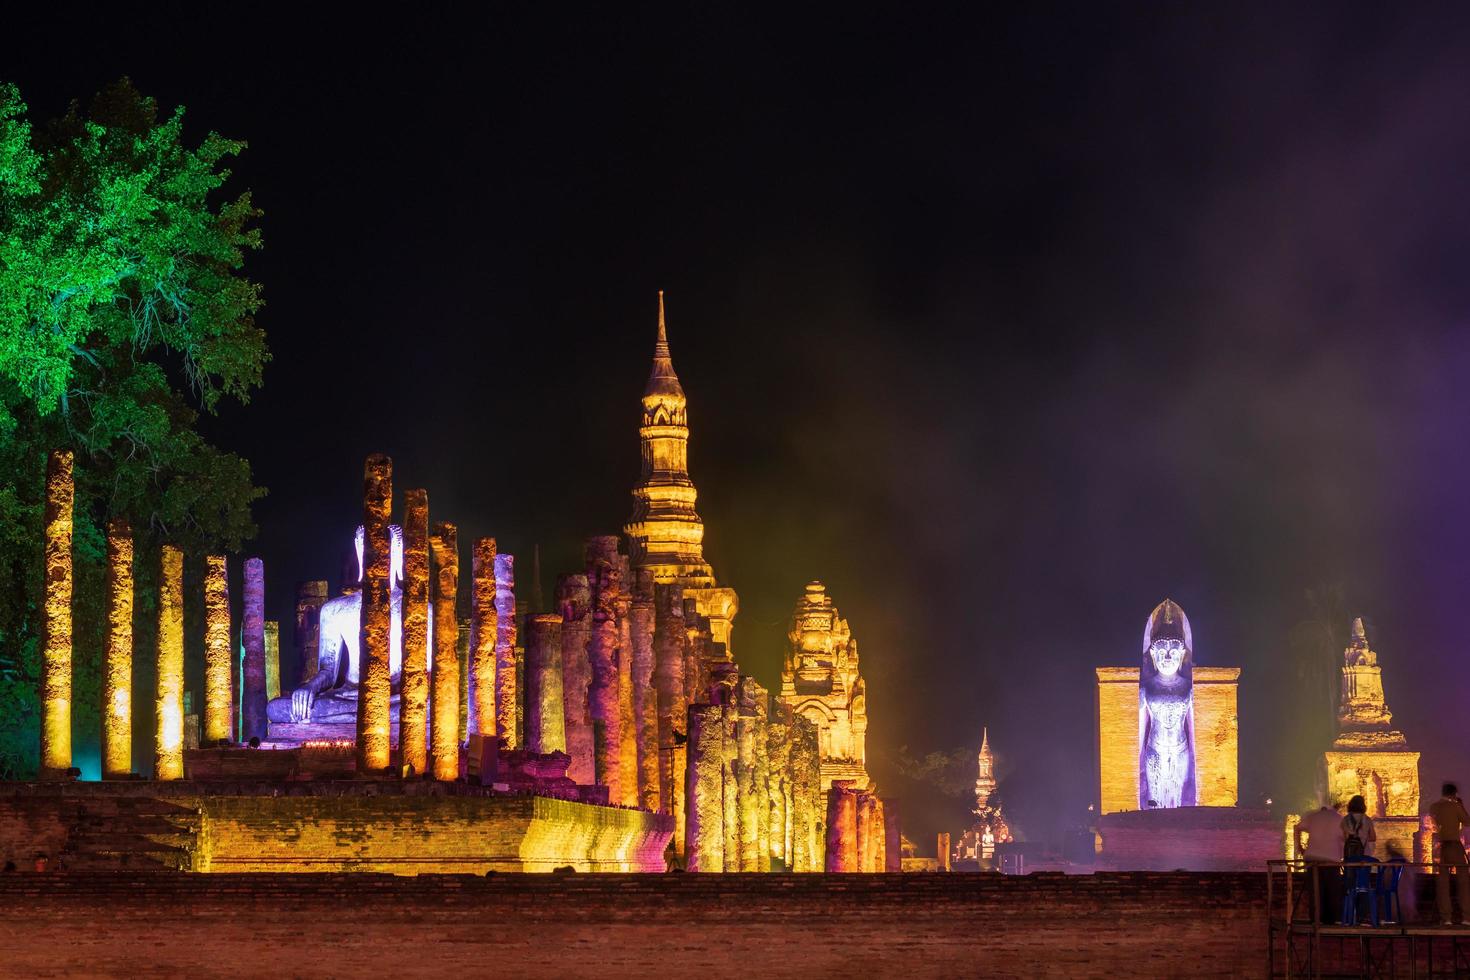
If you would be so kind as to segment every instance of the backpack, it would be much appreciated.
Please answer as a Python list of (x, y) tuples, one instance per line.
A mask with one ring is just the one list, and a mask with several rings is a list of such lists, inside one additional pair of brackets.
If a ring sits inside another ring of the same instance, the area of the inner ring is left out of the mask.
[(1352, 815), (1345, 830), (1343, 850), (1343, 861), (1350, 861), (1362, 860), (1365, 852), (1365, 846), (1360, 834), (1363, 824), (1361, 816)]

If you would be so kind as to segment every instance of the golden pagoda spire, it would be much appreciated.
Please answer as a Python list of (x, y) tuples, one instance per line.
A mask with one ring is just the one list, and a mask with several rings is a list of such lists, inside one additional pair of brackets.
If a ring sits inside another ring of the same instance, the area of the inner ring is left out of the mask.
[(687, 399), (672, 364), (667, 336), (664, 297), (660, 289), (657, 338), (649, 378), (643, 394), (640, 433), (642, 464), (640, 480), (633, 490), (635, 509), (624, 530), (630, 542), (630, 555), (635, 566), (652, 569), (656, 583), (675, 582), (693, 588), (714, 587), (714, 575), (702, 555), (703, 523), (694, 507), (697, 493), (687, 469)]

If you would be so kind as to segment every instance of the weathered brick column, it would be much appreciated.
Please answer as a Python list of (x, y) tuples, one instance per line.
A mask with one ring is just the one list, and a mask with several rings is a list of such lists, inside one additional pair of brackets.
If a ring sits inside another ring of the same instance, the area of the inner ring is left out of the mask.
[(72, 549), (74, 500), (73, 453), (69, 450), (54, 450), (49, 454), (46, 471), (44, 514), (44, 544), (45, 590), (42, 613), (41, 774), (43, 778), (64, 779), (72, 766), (71, 714), (72, 692), (72, 618), (73, 564)]
[(456, 615), (458, 572), (457, 529), (453, 523), (435, 523), (430, 541), (434, 575), (433, 616), (434, 645), (432, 675), (431, 771), (436, 780), (453, 780), (459, 777), (459, 724), (460, 694), (459, 631)]
[(113, 517), (107, 525), (107, 611), (108, 627), (103, 684), (102, 778), (127, 778), (132, 772), (132, 692), (134, 581), (133, 567), (134, 545), (130, 524), (125, 517)]
[(361, 662), (359, 670), (360, 684), (357, 708), (356, 767), (359, 776), (381, 773), (391, 765), (391, 543), (392, 461), (386, 454), (372, 454), (366, 459), (364, 473), (364, 536), (362, 593), (359, 646)]
[(725, 720), (721, 705), (695, 704), (688, 709), (688, 751), (685, 819), (685, 848), (686, 870), (692, 872), (724, 871), (725, 866), (725, 841), (723, 784)]
[(183, 704), (184, 672), (183, 607), (183, 556), (180, 548), (165, 544), (161, 550), (159, 585), (159, 617), (158, 621), (155, 749), (154, 775), (157, 780), (176, 780), (183, 778)]
[(410, 489), (405, 492), (403, 533), (404, 561), (401, 620), (402, 641), (399, 741), (402, 766), (411, 767), (413, 775), (422, 776), (429, 772), (428, 750), (430, 571), (427, 491), (423, 489)]
[(205, 561), (204, 598), (205, 632), (204, 699), (203, 740), (209, 744), (235, 740), (233, 717), (231, 616), (226, 557), (222, 555), (209, 555)]
[(869, 846), (870, 866), (867, 870), (871, 873), (882, 873), (886, 871), (886, 822), (887, 808), (884, 800), (874, 794), (873, 812), (870, 819), (869, 830), (871, 837)]
[(839, 873), (859, 871), (857, 848), (858, 820), (857, 793), (853, 790), (853, 780), (835, 780), (828, 792), (828, 804), (826, 846), (826, 871)]
[(745, 872), (766, 872), (770, 870), (771, 844), (769, 784), (770, 772), (767, 739), (769, 700), (767, 690), (752, 677), (741, 676), (737, 685), (738, 717), (736, 734), (738, 754), (736, 766), (739, 792), (739, 815), (740, 871)]
[(304, 684), (316, 674), (318, 667), (319, 643), (320, 638), (319, 623), (320, 609), (328, 599), (328, 583), (324, 580), (311, 580), (298, 583), (298, 594), (295, 615), (294, 644), (297, 652), (300, 669), (299, 683)]
[(531, 616), (526, 646), (526, 748), (534, 753), (566, 752), (562, 665), (562, 617), (558, 614)]
[(883, 850), (884, 846), (882, 808), (880, 798), (872, 791), (859, 791), (857, 795), (857, 852), (858, 870), (867, 873), (883, 872)]
[(591, 672), (589, 692), (589, 712), (593, 729), (596, 784), (608, 786), (610, 800), (621, 804), (624, 798), (620, 755), (622, 731), (618, 700), (617, 656), (619, 639), (615, 608), (616, 586), (614, 563), (617, 557), (617, 538), (613, 536), (597, 536), (588, 539), (585, 546), (586, 568), (590, 592), (591, 630), (587, 649)]
[(614, 612), (617, 625), (618, 644), (616, 650), (618, 727), (620, 736), (617, 761), (622, 797), (613, 801), (619, 805), (635, 807), (640, 805), (638, 760), (636, 739), (637, 723), (634, 710), (631, 627), (631, 570), (627, 556), (619, 554), (614, 557), (613, 596)]
[(769, 856), (785, 870), (793, 872), (791, 767), (792, 751), (792, 729), (789, 721), (791, 712), (788, 706), (777, 700), (766, 724), (767, 760), (768, 771), (766, 785), (770, 847)]
[(712, 687), (712, 692), (722, 707), (724, 723), (724, 746), (722, 772), (723, 788), (724, 865), (727, 872), (741, 871), (741, 837), (740, 790), (737, 770), (739, 754), (738, 728), (740, 717), (740, 709), (735, 688), (738, 676), (734, 670), (722, 671), (721, 677)]
[(241, 704), (243, 740), (267, 737), (266, 706), (267, 702), (265, 656), (263, 560), (259, 558), (249, 558), (244, 563), (242, 646), (244, 650), (243, 673), (243, 691)]
[(469, 704), (468, 734), (483, 734), (493, 738), (497, 733), (496, 694), (496, 645), (498, 630), (498, 611), (496, 607), (495, 561), (497, 552), (496, 538), (482, 537), (475, 541), (472, 554), (472, 582), (470, 659), (467, 676)]
[(559, 575), (556, 590), (556, 600), (562, 619), (562, 654), (565, 731), (567, 751), (571, 758), (567, 776), (580, 785), (593, 785), (596, 781), (591, 720), (588, 709), (588, 701), (591, 673), (587, 650), (590, 633), (590, 596), (586, 574)]
[(808, 719), (796, 714), (792, 719), (792, 761), (791, 765), (793, 820), (793, 844), (792, 867), (797, 872), (817, 872), (825, 869), (825, 838), (822, 831), (825, 821), (827, 802), (821, 788), (819, 729)]
[(281, 692), (280, 669), (280, 621), (266, 620), (264, 624), (264, 647), (265, 689), (268, 702), (280, 696)]
[(883, 800), (884, 822), (884, 872), (897, 873), (902, 871), (902, 848), (901, 805), (899, 799), (890, 798)]
[(713, 680), (711, 673), (712, 663), (710, 657), (712, 638), (708, 618), (699, 613), (696, 600), (692, 598), (684, 598), (684, 621), (687, 639), (684, 672), (686, 695), (691, 703), (708, 699)]
[(504, 739), (507, 747), (513, 749), (519, 746), (517, 727), (517, 706), (518, 700), (516, 650), (517, 630), (514, 566), (514, 555), (499, 552), (494, 558), (495, 598), (497, 621), (495, 644), (495, 715), (498, 734)]
[[(661, 757), (659, 761), (661, 812), (673, 814), (676, 802), (684, 796), (684, 774), (672, 751), (676, 733), (683, 734), (689, 703), (686, 698), (684, 676), (686, 633), (683, 621), (683, 591), (678, 585), (656, 585), (654, 591), (655, 621), (653, 644), (654, 660), (653, 682), (657, 717), (657, 741)], [(676, 821), (676, 851), (683, 853), (683, 821)]]
[(633, 586), (628, 610), (631, 688), (634, 723), (638, 797), (638, 805), (647, 810), (661, 813), (658, 710), (657, 696), (654, 687), (654, 639), (655, 627), (654, 584), (651, 570), (639, 569), (634, 572)]

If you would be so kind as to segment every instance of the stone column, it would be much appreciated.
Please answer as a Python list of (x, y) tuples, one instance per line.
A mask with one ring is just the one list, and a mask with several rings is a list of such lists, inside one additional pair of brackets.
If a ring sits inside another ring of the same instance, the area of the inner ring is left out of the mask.
[(871, 862), (870, 873), (883, 873), (887, 870), (886, 851), (886, 830), (887, 808), (884, 800), (874, 794), (873, 811), (870, 822), (871, 841), (869, 848)]
[(230, 599), (228, 591), (227, 560), (223, 555), (206, 556), (204, 587), (205, 641), (204, 694), (204, 741), (208, 744), (234, 740), (235, 729), (231, 715), (234, 698), (232, 687), (232, 642)]
[(184, 675), (183, 626), (183, 556), (179, 548), (165, 544), (161, 551), (161, 568), (159, 580), (159, 609), (157, 655), (157, 680), (154, 779), (175, 780), (183, 778), (183, 697)]
[(360, 657), (357, 717), (356, 767), (359, 776), (381, 773), (391, 765), (391, 545), (392, 461), (385, 454), (371, 454), (364, 463), (364, 533), (362, 593), (359, 646)]
[(658, 706), (654, 683), (654, 638), (655, 628), (654, 585), (651, 569), (635, 570), (629, 613), (629, 636), (631, 689), (633, 706), (638, 796), (638, 806), (653, 812), (661, 812), (659, 744)]
[(518, 748), (517, 725), (517, 702), (516, 649), (517, 631), (514, 570), (514, 555), (499, 552), (494, 559), (495, 597), (494, 601), (497, 617), (495, 644), (495, 715), (498, 734), (504, 739), (507, 748)]
[(469, 733), (469, 718), (470, 714), (468, 688), (469, 666), (471, 659), (471, 620), (466, 617), (458, 620), (457, 652), (459, 669), (459, 677), (457, 691), (459, 702), (457, 737), (460, 746), (466, 746)]
[(566, 751), (562, 663), (562, 617), (558, 614), (531, 616), (526, 647), (526, 747), (530, 752), (543, 754)]
[(790, 709), (778, 701), (775, 705), (766, 727), (767, 757), (767, 780), (766, 784), (769, 854), (772, 863), (779, 862), (780, 870), (793, 871), (792, 838), (791, 764), (792, 754), (792, 731), (789, 723)]
[(814, 723), (798, 714), (792, 717), (792, 745), (793, 871), (816, 872), (825, 868), (825, 839), (823, 828), (825, 823), (826, 799), (821, 790), (819, 731)]
[(453, 523), (438, 522), (430, 539), (434, 581), (433, 610), (432, 716), (430, 765), (434, 779), (455, 781), (459, 773), (459, 718), (460, 696), (459, 631), (456, 615), (458, 572), (457, 529)]
[(44, 514), (44, 545), (45, 591), (42, 610), (41, 773), (43, 778), (64, 779), (72, 767), (71, 713), (72, 687), (73, 510), (74, 506), (73, 454), (70, 450), (54, 450), (49, 454), (46, 471)]
[(617, 626), (618, 644), (616, 649), (618, 726), (620, 735), (617, 762), (622, 793), (616, 802), (623, 806), (636, 807), (641, 805), (637, 748), (637, 721), (634, 709), (631, 609), (631, 571), (627, 555), (616, 555), (614, 562), (614, 610)]
[[(684, 672), (686, 634), (683, 619), (682, 589), (676, 585), (656, 585), (654, 589), (655, 623), (653, 644), (654, 658), (653, 679), (657, 718), (657, 742), (661, 756), (659, 765), (661, 812), (672, 814), (676, 801), (683, 798), (684, 776), (675, 764), (672, 751), (676, 732), (682, 735), (687, 716), (688, 704), (685, 694)], [(682, 854), (683, 823), (676, 821), (676, 850)]]
[(827, 872), (842, 873), (859, 871), (857, 850), (858, 818), (857, 797), (852, 780), (834, 780), (828, 795), (828, 807), (826, 845), (826, 868)]
[(708, 699), (711, 684), (707, 654), (707, 622), (698, 612), (697, 602), (691, 598), (685, 598), (683, 616), (686, 634), (684, 670), (685, 695), (690, 703)]
[(298, 595), (295, 614), (295, 626), (293, 639), (300, 667), (299, 683), (303, 685), (317, 673), (320, 635), (319, 628), (319, 614), (328, 597), (328, 583), (324, 580), (313, 580), (298, 583)]
[(125, 517), (113, 517), (107, 525), (107, 609), (108, 629), (103, 682), (102, 778), (126, 778), (132, 773), (132, 699), (134, 578), (133, 573), (134, 545), (130, 525)]
[(494, 537), (481, 537), (475, 541), (472, 554), (472, 581), (470, 659), (467, 676), (469, 705), (468, 734), (484, 734), (493, 739), (497, 734), (497, 716), (496, 645), (498, 630), (495, 566), (497, 545)]
[(591, 680), (589, 691), (589, 712), (593, 728), (594, 760), (597, 784), (608, 786), (610, 801), (621, 804), (624, 799), (620, 753), (622, 733), (618, 699), (617, 655), (619, 639), (615, 608), (616, 592), (615, 567), (618, 539), (614, 536), (599, 536), (587, 539), (585, 552), (591, 609), (591, 630), (588, 645)]
[(731, 670), (721, 678), (721, 682), (712, 687), (712, 696), (716, 697), (722, 709), (724, 724), (724, 745), (722, 772), (723, 788), (724, 865), (727, 872), (741, 871), (741, 801), (738, 775), (740, 706), (736, 696), (735, 685), (738, 676)]
[(267, 620), (264, 624), (264, 645), (265, 689), (268, 702), (280, 696), (281, 687), (280, 680), (280, 663), (279, 622)]
[(405, 491), (403, 536), (404, 564), (401, 604), (402, 656), (399, 731), (401, 765), (411, 768), (413, 776), (422, 776), (429, 772), (428, 736), (430, 611), (430, 557), (427, 492), (423, 488)]
[(883, 801), (884, 805), (885, 871), (891, 873), (902, 872), (902, 852), (901, 807), (899, 800), (890, 798)]
[(590, 598), (587, 577), (582, 574), (558, 576), (556, 591), (557, 606), (562, 618), (562, 662), (564, 682), (564, 700), (566, 749), (571, 758), (567, 775), (579, 785), (591, 785), (596, 782), (591, 721), (588, 710), (588, 697), (591, 675), (587, 651), (590, 632), (589, 610)]
[(244, 650), (243, 675), (243, 692), (241, 700), (243, 739), (266, 738), (267, 734), (263, 560), (251, 557), (244, 564), (244, 597), (242, 645)]
[(725, 845), (723, 786), (724, 726), (723, 710), (720, 705), (697, 704), (689, 708), (687, 725), (689, 730), (685, 818), (686, 822), (685, 839), (686, 870), (692, 872), (725, 870)]
[(937, 836), (937, 854), (938, 870), (944, 872), (952, 871), (951, 836), (949, 832), (940, 832)]
[(866, 873), (881, 870), (875, 863), (879, 838), (876, 832), (880, 829), (877, 823), (877, 796), (869, 791), (858, 791), (857, 799), (857, 870)]
[(738, 759), (740, 870), (744, 872), (766, 872), (770, 870), (771, 840), (769, 817), (769, 760), (766, 742), (769, 704), (767, 692), (753, 677), (740, 676), (737, 689), (738, 710), (737, 733)]

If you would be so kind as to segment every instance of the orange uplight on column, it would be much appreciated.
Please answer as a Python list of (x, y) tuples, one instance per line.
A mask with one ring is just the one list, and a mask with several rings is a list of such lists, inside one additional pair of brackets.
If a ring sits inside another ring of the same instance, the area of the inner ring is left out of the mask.
[(43, 607), (41, 768), (43, 777), (64, 778), (72, 764), (71, 719), (72, 678), (72, 602), (73, 582), (72, 549), (74, 490), (73, 477), (73, 453), (67, 449), (50, 452), (47, 462), (44, 513), (44, 535), (45, 591)]
[(129, 521), (121, 517), (113, 517), (107, 525), (107, 611), (108, 627), (103, 684), (103, 707), (102, 772), (103, 778), (125, 778), (131, 774), (133, 634), (134, 583), (133, 570), (134, 545)]

